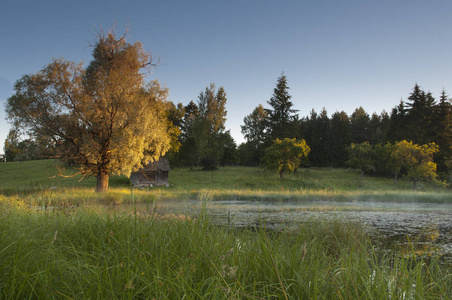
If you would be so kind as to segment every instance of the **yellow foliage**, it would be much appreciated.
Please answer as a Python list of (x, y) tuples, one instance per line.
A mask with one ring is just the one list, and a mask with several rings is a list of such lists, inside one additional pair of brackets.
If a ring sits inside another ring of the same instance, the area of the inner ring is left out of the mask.
[[(157, 160), (169, 150), (172, 140), (179, 133), (170, 124), (167, 117), (169, 108), (167, 88), (154, 81), (146, 83), (144, 71), (153, 65), (151, 55), (144, 50), (139, 42), (132, 44), (127, 43), (125, 36), (116, 38), (114, 28), (107, 33), (100, 33), (93, 50), (93, 61), (85, 68), (80, 64), (60, 59), (53, 60), (48, 66), (35, 74), (22, 76), (15, 88), (16, 92), (8, 101), (7, 110), (9, 117), (37, 135), (52, 137), (57, 143), (58, 157), (80, 166), (81, 173), (86, 176), (94, 175), (107, 180), (110, 174), (122, 174), (128, 176), (143, 165)], [(101, 185), (99, 191), (106, 187)]]
[(309, 147), (304, 140), (291, 139), (287, 138), (280, 140), (278, 138), (274, 141), (273, 145), (266, 149), (266, 150), (263, 162), (266, 168), (272, 170), (280, 172), (280, 177), (283, 177), (283, 173), (291, 173), (298, 168), (302, 161), (302, 159), (308, 155), (310, 151)]
[(433, 162), (433, 155), (439, 151), (438, 147), (435, 143), (431, 143), (422, 145), (414, 144), (410, 141), (403, 140), (395, 144), (391, 157), (396, 160), (398, 164), (407, 169), (407, 176), (414, 181), (422, 179), (432, 179), (437, 177), (436, 170), (436, 163)]
[(1, 195), (0, 196), (0, 207), (15, 208), (24, 209), (29, 207), (29, 204), (23, 199), (19, 198), (16, 196), (12, 197), (8, 197)]

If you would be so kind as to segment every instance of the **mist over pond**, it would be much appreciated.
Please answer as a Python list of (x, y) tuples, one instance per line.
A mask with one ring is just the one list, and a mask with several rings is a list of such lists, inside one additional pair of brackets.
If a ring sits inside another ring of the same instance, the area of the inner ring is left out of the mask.
[[(155, 213), (163, 215), (169, 214), (195, 216), (199, 215), (205, 207), (210, 221), (216, 224), (232, 226), (236, 228), (259, 228), (264, 227), (271, 230), (281, 230), (286, 228), (295, 229), (302, 224), (308, 225), (311, 220), (334, 219), (349, 221), (364, 225), (371, 236), (378, 236), (402, 246), (410, 243), (419, 245), (426, 244), (434, 244), (437, 251), (448, 256), (452, 256), (452, 203), (442, 203), (367, 201), (346, 201), (342, 202), (317, 200), (307, 201), (271, 201), (229, 200), (203, 201), (199, 200), (173, 201), (164, 200), (152, 203), (136, 203), (136, 210), (140, 213)], [(133, 205), (122, 205), (117, 209), (124, 210), (133, 210)]]

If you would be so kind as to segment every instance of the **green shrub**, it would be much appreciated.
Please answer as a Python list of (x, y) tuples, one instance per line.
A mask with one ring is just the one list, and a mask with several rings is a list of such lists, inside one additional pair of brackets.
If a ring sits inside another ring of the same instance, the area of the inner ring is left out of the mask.
[(218, 163), (216, 159), (211, 157), (204, 157), (201, 161), (201, 165), (203, 170), (206, 171), (210, 171), (219, 169), (218, 168)]

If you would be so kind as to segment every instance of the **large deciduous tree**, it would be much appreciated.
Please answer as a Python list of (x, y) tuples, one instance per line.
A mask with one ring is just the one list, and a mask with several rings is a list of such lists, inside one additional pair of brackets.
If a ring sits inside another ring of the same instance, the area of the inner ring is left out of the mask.
[(193, 147), (184, 150), (196, 151), (196, 162), (199, 163), (202, 159), (207, 157), (216, 161), (220, 160), (223, 154), (223, 148), (220, 141), (220, 137), (225, 131), (225, 125), (227, 112), (226, 107), (227, 98), (225, 90), (221, 86), (217, 91), (215, 84), (211, 83), (204, 91), (199, 94), (197, 107), (192, 101), (186, 108), (186, 120), (188, 125), (186, 129), (187, 139), (192, 139)]
[(188, 105), (184, 107), (184, 114), (181, 127), (182, 129), (181, 137), (182, 141), (182, 145), (181, 150), (179, 154), (180, 162), (186, 165), (190, 165), (191, 169), (193, 169), (193, 166), (199, 163), (198, 147), (197, 146), (198, 144), (195, 138), (196, 128), (199, 112), (198, 106), (192, 100)]
[(19, 138), (18, 131), (15, 129), (11, 129), (9, 132), (4, 144), (5, 157), (6, 161), (12, 161), (16, 160), (17, 157), (21, 151), (19, 147)]
[(200, 93), (198, 100), (199, 111), (201, 116), (206, 120), (206, 133), (210, 136), (216, 136), (225, 130), (225, 125), (227, 112), (226, 107), (227, 98), (226, 97), (226, 93), (223, 87), (220, 87), (216, 92), (216, 87), (214, 83), (211, 83), (209, 87), (206, 87), (205, 91)]
[(241, 125), (241, 131), (247, 141), (251, 143), (256, 146), (263, 143), (266, 135), (266, 124), (268, 116), (267, 112), (260, 103), (249, 115), (245, 116), (244, 121), (244, 125)]
[(100, 32), (93, 51), (93, 59), (86, 69), (80, 64), (60, 59), (53, 60), (49, 65), (35, 74), (23, 76), (15, 85), (15, 94), (8, 99), (7, 112), (10, 119), (26, 127), (36, 136), (51, 136), (57, 145), (57, 155), (64, 160), (75, 162), (84, 176), (97, 176), (96, 192), (108, 191), (109, 174), (121, 174), (128, 175), (146, 163), (157, 160), (169, 150), (171, 138), (169, 132), (167, 90), (156, 81), (146, 82), (144, 78), (154, 64), (151, 55), (143, 50), (141, 43), (130, 44), (126, 40), (126, 34), (117, 38), (115, 28), (106, 33)]
[(260, 103), (249, 115), (245, 116), (244, 121), (244, 125), (241, 125), (241, 131), (244, 136), (246, 140), (246, 146), (248, 154), (245, 160), (245, 163), (249, 163), (253, 165), (258, 165), (261, 159), (265, 141), (266, 135), (266, 130), (268, 115), (266, 111)]

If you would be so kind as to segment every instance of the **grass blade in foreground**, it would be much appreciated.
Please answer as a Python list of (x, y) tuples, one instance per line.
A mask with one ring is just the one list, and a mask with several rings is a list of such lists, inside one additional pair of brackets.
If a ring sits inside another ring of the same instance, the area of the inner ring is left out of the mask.
[(2, 197), (0, 232), (0, 292), (3, 298), (119, 298), (123, 299), (142, 298), (170, 299), (229, 298), (252, 299), (284, 298), (293, 299), (323, 298), (330, 299), (446, 299), (452, 296), (452, 280), (451, 265), (436, 258), (429, 261), (416, 257), (405, 257), (396, 253), (390, 255), (376, 252), (363, 231), (355, 224), (340, 220), (307, 222), (295, 231), (273, 232), (263, 228), (256, 230), (230, 230), (212, 225), (204, 220), (180, 217), (164, 218), (154, 215), (106, 213), (92, 209), (56, 209), (49, 211), (32, 211), (20, 201)]

